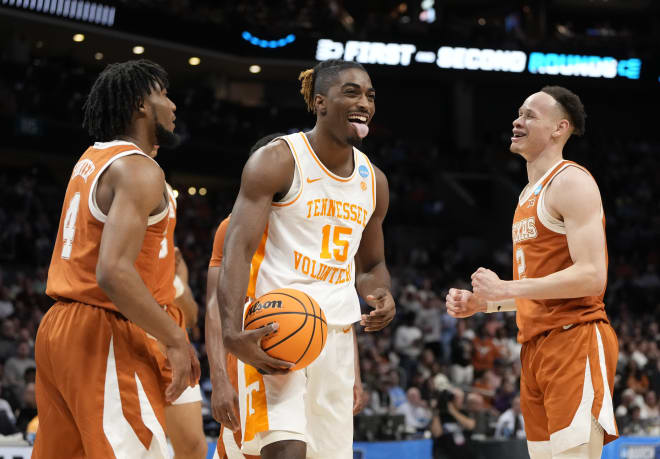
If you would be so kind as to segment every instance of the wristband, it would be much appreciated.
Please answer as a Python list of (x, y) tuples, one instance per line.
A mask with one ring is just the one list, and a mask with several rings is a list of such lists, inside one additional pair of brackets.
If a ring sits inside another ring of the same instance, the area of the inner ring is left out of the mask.
[(515, 299), (511, 298), (512, 299), (508, 299), (497, 301), (487, 301), (487, 307), (486, 311), (487, 313), (516, 311), (517, 309)]

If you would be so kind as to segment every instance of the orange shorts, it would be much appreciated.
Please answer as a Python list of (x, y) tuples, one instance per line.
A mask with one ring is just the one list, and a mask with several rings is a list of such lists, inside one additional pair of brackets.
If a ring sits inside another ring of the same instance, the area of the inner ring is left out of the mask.
[(614, 330), (607, 322), (597, 321), (561, 327), (539, 335), (524, 343), (521, 352), (522, 373), (520, 401), (528, 442), (550, 442), (554, 455), (589, 441), (593, 416), (604, 430), (605, 443), (614, 440), (618, 435), (612, 403), (612, 394), (618, 355), (618, 342)]
[[(166, 356), (166, 348), (158, 341), (152, 337), (149, 343), (157, 360), (161, 379), (161, 386), (164, 392), (171, 382), (172, 376), (172, 371)], [(183, 394), (171, 404), (176, 405), (195, 402), (201, 402), (202, 398), (198, 379), (195, 387), (187, 387)], [(172, 305), (164, 306), (165, 311), (179, 327), (186, 331), (185, 322), (185, 318), (182, 310), (176, 306)]]
[(36, 376), (36, 399), (40, 423), (33, 451), (33, 458), (110, 458), (137, 457), (154, 458), (169, 457), (164, 429), (165, 423), (164, 411), (165, 403), (157, 360), (145, 332), (116, 312), (76, 302), (66, 303), (56, 302), (41, 321), (35, 344)]
[[(153, 337), (149, 342), (154, 351), (154, 354), (157, 358), (159, 370), (161, 375), (163, 388), (166, 388), (170, 384), (172, 375), (171, 368), (167, 360), (164, 346)], [(185, 321), (183, 313), (177, 306), (165, 306), (165, 311), (179, 327), (185, 330)]]

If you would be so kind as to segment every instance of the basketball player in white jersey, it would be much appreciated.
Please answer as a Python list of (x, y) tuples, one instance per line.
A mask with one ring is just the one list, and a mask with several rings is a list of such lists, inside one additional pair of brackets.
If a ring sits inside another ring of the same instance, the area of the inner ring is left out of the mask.
[[(207, 275), (207, 307), (205, 321), (206, 345), (211, 376), (212, 388), (211, 410), (214, 418), (221, 423), (221, 429), (213, 459), (247, 459), (260, 458), (256, 455), (244, 455), (240, 450), (242, 442), (242, 434), (238, 404), (237, 367), (236, 357), (225, 352), (222, 336), (222, 327), (219, 312), (217, 296), (218, 279), (223, 257), (223, 249), (226, 232), (230, 217), (226, 217), (220, 224), (215, 234), (212, 253)], [(354, 334), (355, 370), (355, 378), (353, 390), (353, 415), (357, 415), (364, 407), (366, 403), (361, 379), (356, 336)], [(285, 136), (285, 133), (274, 133), (263, 137), (256, 142), (250, 150), (250, 155), (272, 141)]]
[[(375, 92), (368, 74), (360, 64), (332, 59), (301, 74), (302, 92), (309, 109), (318, 116), (314, 129), (287, 136), (260, 149), (248, 161), (243, 171), (240, 191), (233, 210), (226, 238), (218, 292), (225, 347), (244, 363), (239, 362), (239, 393), (244, 453), (260, 454), (264, 459), (317, 457), (352, 458), (354, 360), (353, 323), (360, 321), (367, 332), (380, 330), (392, 320), (396, 309), (390, 291), (390, 276), (385, 262), (382, 226), (389, 200), (386, 177), (355, 147), (368, 132), (368, 124), (375, 111)], [(279, 287), (298, 288), (316, 299), (325, 312), (329, 327), (327, 344), (319, 357), (304, 370), (290, 372), (291, 363), (271, 358), (260, 347), (260, 337), (277, 329), (274, 325), (251, 331), (241, 331), (245, 291), (253, 298)], [(360, 315), (358, 292), (373, 309), (369, 314)]]
[(518, 340), (522, 343), (521, 408), (524, 417), (530, 457), (535, 458), (600, 458), (603, 444), (615, 439), (618, 434), (612, 404), (612, 395), (618, 352), (617, 338), (606, 315), (603, 300), (607, 276), (607, 253), (604, 216), (598, 185), (585, 168), (563, 158), (563, 147), (571, 135), (582, 135), (586, 116), (579, 97), (563, 87), (549, 86), (528, 97), (520, 108), (514, 123), (510, 150), (526, 159), (529, 182), (520, 195), (512, 226), (514, 281), (503, 281), (491, 270), (480, 268), (472, 275), (473, 292), (451, 288), (447, 297), (447, 312), (456, 317), (467, 317), (479, 311), (517, 310)]

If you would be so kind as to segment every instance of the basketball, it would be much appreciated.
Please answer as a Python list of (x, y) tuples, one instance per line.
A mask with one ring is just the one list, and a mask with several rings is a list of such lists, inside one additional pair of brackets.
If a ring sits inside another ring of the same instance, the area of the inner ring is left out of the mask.
[(279, 323), (279, 330), (263, 337), (261, 343), (263, 349), (272, 357), (294, 363), (292, 371), (304, 368), (315, 360), (322, 351), (327, 339), (327, 324), (324, 312), (315, 300), (305, 293), (295, 289), (284, 288), (271, 291), (258, 298), (247, 307), (244, 316), (244, 330), (250, 330), (257, 329), (275, 322)]

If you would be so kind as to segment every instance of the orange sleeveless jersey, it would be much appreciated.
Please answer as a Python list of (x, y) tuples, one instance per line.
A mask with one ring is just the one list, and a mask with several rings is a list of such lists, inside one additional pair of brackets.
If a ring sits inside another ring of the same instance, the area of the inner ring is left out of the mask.
[(213, 245), (211, 258), (209, 263), (209, 267), (218, 267), (222, 264), (224, 241), (226, 233), (230, 218), (230, 215), (221, 222), (215, 234)]
[(168, 199), (168, 218), (169, 222), (164, 236), (160, 242), (159, 260), (157, 277), (158, 283), (154, 297), (160, 305), (173, 305), (176, 293), (174, 285), (175, 271), (174, 238), (174, 233), (176, 225), (176, 208), (177, 204), (173, 191), (170, 186), (166, 184)]
[[(546, 189), (556, 175), (567, 167), (576, 167), (588, 173), (586, 169), (573, 162), (563, 160), (550, 170), (522, 196), (515, 211), (512, 229), (513, 249), (513, 278), (518, 279), (543, 277), (570, 267), (573, 263), (570, 254), (563, 222), (556, 219), (545, 210), (544, 199)], [(516, 317), (519, 330), (518, 341), (522, 343), (541, 333), (566, 325), (597, 320), (608, 321), (604, 308), (603, 298), (605, 289), (600, 295), (580, 298), (542, 300), (516, 299), (517, 312)], [(607, 249), (606, 244), (603, 248), (607, 260)], [(603, 215), (603, 230), (605, 230), (605, 219)]]
[[(106, 217), (96, 205), (95, 190), (99, 177), (110, 164), (121, 157), (138, 154), (150, 158), (134, 144), (122, 140), (95, 144), (86, 150), (77, 163), (74, 168), (67, 188), (56, 241), (49, 269), (46, 292), (49, 296), (58, 301), (74, 301), (117, 311), (119, 311), (99, 286), (96, 279), (96, 270), (102, 233)], [(161, 242), (167, 230), (167, 208), (157, 215), (150, 216), (142, 247), (135, 264), (137, 271), (153, 295), (158, 283), (158, 265)]]

